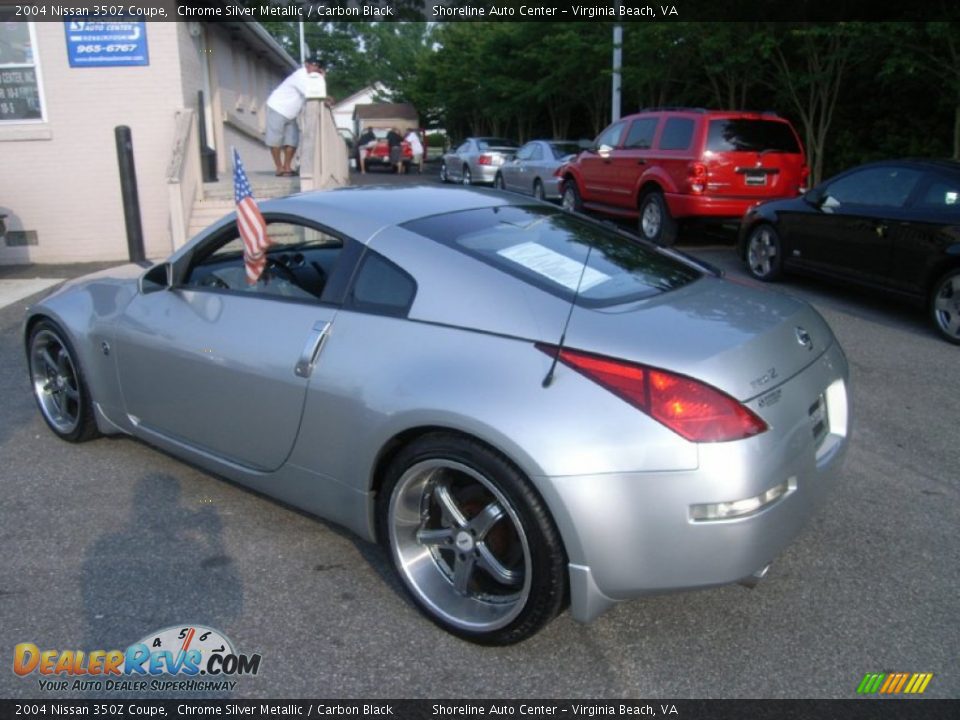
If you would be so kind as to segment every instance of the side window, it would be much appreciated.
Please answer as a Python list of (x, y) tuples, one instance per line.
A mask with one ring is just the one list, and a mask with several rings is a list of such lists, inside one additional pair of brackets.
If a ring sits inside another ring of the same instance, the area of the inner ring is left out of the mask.
[(200, 250), (191, 265), (183, 285), (190, 288), (219, 290), (315, 302), (320, 300), (327, 282), (343, 250), (343, 240), (321, 230), (305, 225), (284, 220), (267, 220), (267, 235), (272, 242), (266, 253), (265, 268), (256, 283), (248, 283), (243, 253), (244, 247), (235, 224), (227, 229), (210, 245)]
[(917, 207), (940, 212), (948, 212), (960, 214), (960, 180), (952, 181), (939, 177), (932, 177), (927, 187), (917, 202)]
[(516, 159), (521, 160), (531, 160), (535, 146), (535, 145), (531, 143), (523, 146), (516, 154)]
[(459, 146), (455, 152), (457, 154), (464, 154), (470, 151), (471, 146), (471, 142), (464, 142)]
[(850, 204), (875, 207), (902, 207), (921, 178), (921, 173), (915, 169), (889, 166), (864, 169), (839, 179), (827, 187), (824, 207), (836, 207)]
[(652, 145), (653, 138), (655, 133), (659, 118), (655, 117), (636, 119), (631, 125), (624, 146), (625, 148), (636, 149), (649, 149)]
[(533, 145), (529, 160), (533, 161), (539, 161), (543, 159), (543, 154), (541, 146), (538, 144)]
[(360, 265), (347, 300), (347, 308), (363, 312), (400, 317), (405, 316), (413, 302), (416, 292), (416, 284), (412, 277), (393, 263), (372, 251), (368, 250)]
[(606, 129), (597, 139), (595, 143), (595, 147), (599, 147), (605, 145), (614, 148), (619, 146), (620, 137), (622, 133), (625, 123), (623, 122), (618, 122)]
[(694, 120), (690, 118), (673, 117), (667, 119), (662, 132), (659, 144), (659, 149), (664, 150), (685, 150), (689, 148), (692, 141), (694, 129)]

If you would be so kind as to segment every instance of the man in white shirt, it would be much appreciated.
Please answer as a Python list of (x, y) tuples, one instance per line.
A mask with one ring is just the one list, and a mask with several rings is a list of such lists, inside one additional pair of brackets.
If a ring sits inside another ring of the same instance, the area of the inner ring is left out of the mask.
[(269, 96), (266, 104), (267, 108), (265, 142), (270, 148), (275, 165), (277, 176), (293, 176), (292, 163), (299, 140), (299, 131), (297, 119), (305, 101), (308, 74), (323, 73), (322, 61), (316, 57), (306, 59), (303, 67), (290, 74)]
[(415, 165), (418, 170), (418, 174), (422, 174), (423, 164), (423, 157), (424, 149), (418, 132), (414, 128), (410, 128), (404, 140), (410, 145), (413, 156), (411, 167)]

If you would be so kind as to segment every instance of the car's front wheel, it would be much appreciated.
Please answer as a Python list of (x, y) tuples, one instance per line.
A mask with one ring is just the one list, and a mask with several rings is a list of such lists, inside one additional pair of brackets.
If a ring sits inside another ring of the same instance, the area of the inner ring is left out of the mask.
[(782, 243), (778, 232), (771, 224), (763, 223), (753, 228), (748, 235), (746, 251), (746, 262), (748, 270), (753, 277), (765, 282), (772, 281), (778, 278), (782, 271)]
[(639, 231), (644, 238), (652, 242), (665, 247), (670, 247), (676, 242), (677, 228), (677, 223), (670, 213), (662, 193), (658, 191), (650, 191), (644, 195), (640, 202), (639, 211)]
[(469, 641), (502, 646), (520, 641), (537, 632), (562, 609), (566, 592), (566, 561), (560, 537), (544, 505), (523, 474), (504, 457), (476, 441), (450, 433), (435, 433), (421, 437), (402, 450), (391, 464), (377, 502), (378, 531), (411, 598), (423, 613), (444, 629)]
[(88, 440), (98, 435), (91, 397), (76, 353), (66, 335), (58, 325), (48, 320), (41, 320), (33, 327), (29, 336), (27, 351), (30, 377), (36, 402), (46, 423), (57, 436), (71, 442), (80, 442)]
[(440, 182), (444, 183), (448, 183), (450, 180), (446, 163), (442, 162), (440, 167), (439, 176)]
[(563, 191), (561, 200), (561, 204), (564, 210), (571, 212), (582, 212), (582, 200), (576, 184), (576, 181), (572, 179), (566, 179), (563, 183)]
[(960, 344), (960, 268), (955, 268), (944, 275), (935, 283), (931, 298), (931, 310), (934, 323), (943, 338), (954, 344)]

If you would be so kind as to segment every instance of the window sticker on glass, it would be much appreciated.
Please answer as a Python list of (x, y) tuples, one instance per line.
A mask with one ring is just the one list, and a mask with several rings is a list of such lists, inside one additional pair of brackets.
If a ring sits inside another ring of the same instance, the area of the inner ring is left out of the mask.
[[(580, 291), (583, 292), (610, 279), (610, 276), (589, 267), (584, 268), (584, 264), (535, 242), (526, 242), (500, 250), (497, 254), (510, 260), (575, 292), (579, 283)], [(581, 283), (581, 271), (584, 277)]]

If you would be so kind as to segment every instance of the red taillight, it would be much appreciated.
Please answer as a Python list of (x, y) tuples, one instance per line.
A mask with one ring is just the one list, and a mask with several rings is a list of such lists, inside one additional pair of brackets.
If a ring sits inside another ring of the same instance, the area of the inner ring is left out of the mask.
[(479, 165), (492, 165), (492, 156), (484, 154), (480, 154), (477, 161)]
[(801, 168), (800, 175), (800, 185), (798, 189), (799, 193), (803, 193), (807, 191), (809, 187), (809, 181), (810, 169), (805, 163)]
[[(746, 438), (766, 431), (768, 427), (764, 421), (732, 397), (706, 384), (685, 376), (659, 369), (571, 349), (560, 350), (560, 361), (613, 393), (686, 439), (695, 442), (724, 442)], [(538, 343), (536, 347), (551, 357), (556, 355), (557, 347)]]
[(701, 193), (705, 190), (707, 182), (707, 168), (705, 164), (697, 162), (691, 164), (689, 168), (689, 179), (691, 191), (695, 193)]

